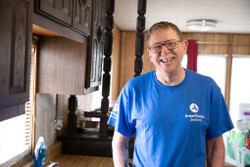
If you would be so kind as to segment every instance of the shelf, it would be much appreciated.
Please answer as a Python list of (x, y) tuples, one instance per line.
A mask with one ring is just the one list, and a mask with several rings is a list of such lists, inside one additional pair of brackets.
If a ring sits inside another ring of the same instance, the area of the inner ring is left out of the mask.
[[(112, 140), (112, 136), (111, 135), (106, 138), (100, 138), (98, 135), (98, 131), (93, 130), (91, 133), (88, 129), (88, 131), (84, 131), (87, 133), (81, 134), (79, 133), (73, 136), (70, 136), (66, 134), (66, 133), (59, 137), (58, 139), (62, 141), (62, 153), (65, 154), (80, 155), (99, 156), (112, 157), (112, 148), (111, 144)], [(132, 159), (134, 144), (134, 137), (132, 137), (129, 143), (129, 155)]]

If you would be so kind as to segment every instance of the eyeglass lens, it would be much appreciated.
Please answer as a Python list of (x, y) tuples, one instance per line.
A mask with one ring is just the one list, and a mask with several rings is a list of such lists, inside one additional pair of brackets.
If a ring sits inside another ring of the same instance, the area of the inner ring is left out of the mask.
[(154, 53), (157, 53), (161, 51), (163, 46), (163, 45), (167, 47), (167, 48), (171, 50), (171, 49), (175, 49), (177, 46), (178, 42), (181, 42), (179, 41), (174, 40), (170, 41), (166, 41), (158, 45), (154, 46), (151, 47), (151, 51)]

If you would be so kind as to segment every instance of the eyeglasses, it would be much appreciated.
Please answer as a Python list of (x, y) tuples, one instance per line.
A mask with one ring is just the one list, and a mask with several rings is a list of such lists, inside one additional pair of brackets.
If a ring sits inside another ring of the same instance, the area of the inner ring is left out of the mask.
[(178, 43), (183, 41), (171, 40), (167, 40), (167, 41), (157, 44), (156, 44), (149, 48), (150, 49), (152, 53), (156, 54), (161, 52), (162, 50), (162, 46), (168, 47), (167, 48), (168, 50), (172, 50), (177, 48), (178, 47)]

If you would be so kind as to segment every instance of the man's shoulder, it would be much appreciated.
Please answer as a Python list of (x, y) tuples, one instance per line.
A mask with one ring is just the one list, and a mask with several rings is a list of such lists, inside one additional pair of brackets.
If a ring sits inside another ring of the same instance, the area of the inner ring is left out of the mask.
[(124, 89), (127, 90), (139, 90), (143, 87), (147, 87), (148, 83), (149, 85), (151, 81), (152, 83), (152, 76), (154, 72), (155, 71), (151, 71), (151, 72), (146, 73), (139, 76), (135, 77), (131, 79), (125, 84)]
[(144, 82), (151, 81), (152, 77), (152, 75), (153, 75), (155, 71), (151, 71), (149, 72), (148, 72), (139, 76), (133, 78), (128, 81), (128, 83), (133, 84), (139, 84), (140, 82)]
[(187, 74), (192, 78), (195, 79), (209, 81), (210, 80), (214, 80), (209, 76), (207, 76), (193, 71), (186, 69)]
[(194, 82), (195, 85), (200, 85), (198, 84), (205, 86), (217, 87), (217, 85), (215, 81), (209, 76), (204, 75), (193, 71), (189, 70), (186, 69), (187, 75), (188, 75), (190, 80), (192, 81), (190, 82)]

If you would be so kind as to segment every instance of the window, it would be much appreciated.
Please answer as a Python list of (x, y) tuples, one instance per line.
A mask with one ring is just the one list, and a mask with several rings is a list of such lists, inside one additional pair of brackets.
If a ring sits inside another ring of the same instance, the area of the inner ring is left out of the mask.
[(218, 85), (221, 89), (222, 94), (224, 95), (225, 91), (226, 77), (226, 71), (227, 55), (220, 55), (214, 54), (210, 55), (206, 54), (199, 54), (197, 60), (197, 72), (204, 75), (209, 76), (214, 79), (214, 80)]
[(183, 57), (181, 64), (183, 68), (187, 68), (187, 57), (186, 53)]
[(0, 138), (0, 166), (9, 166), (13, 163), (16, 162), (22, 158), (30, 152), (31, 145), (30, 144), (30, 120), (28, 119), (26, 114), (25, 114), (0, 122), (0, 133), (1, 131)]
[[(223, 96), (225, 91), (226, 77), (226, 71), (227, 55), (223, 55), (211, 54), (213, 55), (205, 54), (199, 54), (197, 58), (197, 72), (203, 75), (209, 76), (214, 79), (214, 80), (218, 85), (221, 89)], [(184, 55), (183, 58), (182, 62), (182, 66), (183, 68), (187, 68), (187, 55)]]
[(250, 67), (250, 55), (233, 55), (232, 64), (231, 88), (230, 105), (230, 114), (235, 127), (236, 129), (237, 125), (236, 124), (237, 120), (242, 119), (244, 109), (245, 110), (250, 110), (250, 79), (249, 75)]

